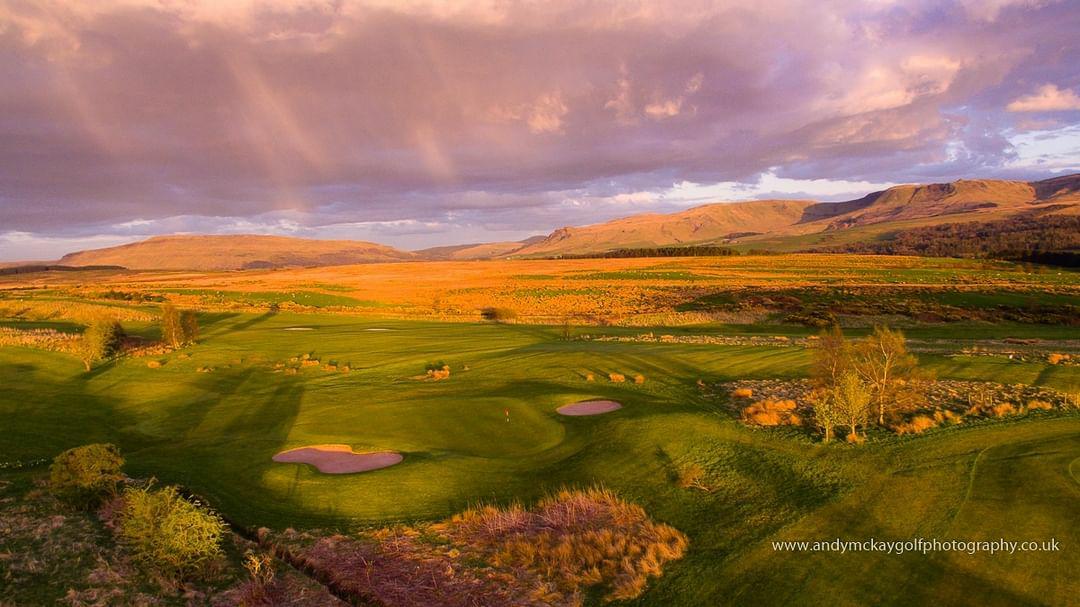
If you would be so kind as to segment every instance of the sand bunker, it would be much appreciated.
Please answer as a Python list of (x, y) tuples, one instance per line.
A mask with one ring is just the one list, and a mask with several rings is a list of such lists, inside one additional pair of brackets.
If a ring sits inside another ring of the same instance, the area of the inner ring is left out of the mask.
[(404, 458), (400, 453), (388, 451), (356, 453), (346, 444), (326, 444), (324, 445), (315, 445), (283, 451), (273, 456), (273, 461), (283, 463), (302, 463), (312, 465), (321, 472), (331, 474), (342, 474), (369, 471), (392, 466), (401, 462)]
[(616, 401), (606, 400), (592, 400), (574, 403), (560, 407), (556, 410), (560, 414), (570, 416), (585, 416), (602, 414), (614, 411), (619, 409), (623, 406)]
[(287, 331), (310, 331), (315, 330), (311, 327), (288, 327), (283, 330)]

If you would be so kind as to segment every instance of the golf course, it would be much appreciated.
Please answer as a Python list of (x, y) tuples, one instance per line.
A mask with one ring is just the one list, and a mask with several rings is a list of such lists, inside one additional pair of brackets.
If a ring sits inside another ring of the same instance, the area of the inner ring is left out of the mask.
[[(943, 604), (1069, 604), (1080, 591), (1080, 579), (1061, 573), (1078, 567), (1080, 534), (1080, 420), (1075, 411), (1034, 411), (1004, 419), (991, 418), (901, 437), (875, 430), (865, 445), (824, 444), (807, 428), (744, 425), (721, 384), (734, 380), (800, 379), (810, 374), (811, 356), (806, 347), (644, 342), (621, 338), (649, 331), (636, 327), (571, 327), (483, 322), (439, 322), (273, 311), (257, 312), (200, 312), (197, 344), (157, 356), (116, 358), (86, 371), (76, 356), (25, 347), (0, 347), (0, 452), (7, 461), (44, 460), (79, 444), (112, 443), (121, 449), (130, 475), (185, 487), (240, 527), (346, 530), (443, 519), (476, 504), (531, 504), (559, 488), (604, 487), (686, 534), (690, 546), (632, 604), (670, 605), (743, 604), (919, 604), (932, 597)], [(1043, 362), (927, 354), (919, 356), (920, 367), (943, 379), (1023, 384), (1076, 392), (1080, 368)], [(1004, 554), (776, 551), (773, 542), (789, 540), (904, 540), (919, 538), (1058, 541), (1061, 551)], [(396, 465), (354, 474), (327, 474), (310, 465), (274, 461), (275, 454), (312, 445), (344, 445), (359, 453), (389, 451), (403, 456)], [(653, 329), (678, 336), (726, 335), (806, 337), (814, 331), (800, 326), (712, 325)], [(986, 331), (986, 326), (937, 325), (911, 329), (919, 338), (949, 338)], [(611, 400), (622, 407), (597, 415), (563, 415), (557, 408), (589, 400)], [(1045, 327), (1015, 324), (994, 326), (995, 334), (1020, 338), (1046, 334)], [(688, 465), (700, 470), (702, 491), (680, 486), (677, 478)], [(125, 332), (156, 339), (154, 322), (127, 322)], [(1076, 340), (1080, 329), (1059, 326), (1054, 337)], [(449, 369), (448, 377), (433, 382), (424, 368)], [(57, 321), (54, 330), (76, 330), (76, 325)]]

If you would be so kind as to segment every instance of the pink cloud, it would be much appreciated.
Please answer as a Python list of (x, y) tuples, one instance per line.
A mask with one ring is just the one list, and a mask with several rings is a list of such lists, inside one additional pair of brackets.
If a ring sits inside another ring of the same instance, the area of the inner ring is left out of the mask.
[(1080, 95), (1069, 89), (1059, 89), (1055, 84), (1045, 84), (1037, 89), (1034, 93), (1020, 97), (1007, 105), (1006, 110), (1013, 112), (1042, 112), (1059, 111), (1080, 110)]

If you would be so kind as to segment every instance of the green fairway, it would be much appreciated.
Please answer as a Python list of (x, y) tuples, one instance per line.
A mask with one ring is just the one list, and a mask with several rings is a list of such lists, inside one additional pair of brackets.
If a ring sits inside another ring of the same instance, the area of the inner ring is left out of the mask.
[[(338, 527), (440, 518), (478, 501), (532, 501), (551, 488), (603, 484), (690, 536), (690, 551), (636, 602), (645, 605), (784, 604), (917, 604), (933, 598), (946, 604), (1062, 604), (1080, 591), (1080, 582), (1061, 573), (1080, 567), (1075, 520), (1080, 512), (1080, 416), (1044, 415), (938, 430), (917, 438), (888, 438), (860, 447), (824, 446), (800, 430), (752, 430), (737, 423), (722, 399), (702, 393), (696, 381), (805, 376), (810, 356), (801, 348), (562, 340), (560, 327), (369, 320), (325, 315), (205, 313), (199, 345), (160, 357), (162, 368), (148, 368), (146, 358), (125, 358), (87, 373), (73, 356), (12, 347), (0, 349), (0, 461), (49, 458), (67, 447), (102, 440), (121, 446), (131, 474), (186, 485), (230, 517), (250, 527)], [(1062, 552), (1009, 555), (774, 553), (770, 540), (907, 539), (918, 537), (1059, 540)], [(988, 358), (926, 357), (923, 365), (943, 378), (1020, 382), (1075, 390), (1080, 368)], [(406, 455), (399, 466), (362, 474), (332, 476), (302, 465), (272, 463), (277, 451), (318, 443), (344, 443), (361, 450), (396, 450)], [(598, 417), (569, 418), (554, 413), (563, 404), (594, 398), (617, 399), (624, 409)], [(681, 490), (673, 481), (678, 467), (693, 463), (704, 467), (714, 491)], [(291, 376), (274, 368), (275, 364), (305, 354), (322, 361)], [(422, 379), (427, 364), (448, 363), (452, 375), (442, 382)], [(608, 382), (611, 372), (644, 377), (644, 384)], [(642, 329), (580, 329), (580, 333), (641, 333)], [(769, 334), (804, 334), (803, 329), (770, 328)], [(730, 333), (732, 329), (714, 325), (706, 331)], [(675, 331), (704, 334), (702, 326)]]

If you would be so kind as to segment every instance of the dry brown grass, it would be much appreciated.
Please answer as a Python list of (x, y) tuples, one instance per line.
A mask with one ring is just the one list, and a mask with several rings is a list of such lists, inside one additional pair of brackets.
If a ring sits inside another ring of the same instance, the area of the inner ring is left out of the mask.
[(602, 585), (609, 589), (606, 596), (609, 600), (630, 599), (641, 594), (650, 576), (660, 576), (664, 563), (683, 557), (687, 544), (686, 536), (669, 526), (653, 522), (639, 506), (622, 501), (610, 491), (599, 489), (581, 491), (563, 490), (541, 501), (535, 509), (527, 511), (518, 507), (500, 508), (486, 507), (469, 510), (452, 518), (442, 528), (450, 537), (486, 547), (491, 562), (497, 566), (526, 569), (553, 581), (563, 592), (575, 595), (588, 586)]
[(1011, 403), (1002, 403), (992, 407), (989, 412), (995, 417), (1002, 417), (1011, 416), (1017, 414), (1018, 412), (1017, 408)]
[(741, 417), (744, 423), (751, 425), (765, 426), (802, 425), (802, 417), (795, 413), (796, 403), (792, 400), (762, 400), (742, 409)]
[[(434, 318), (475, 322), (477, 311), (487, 307), (505, 307), (518, 311), (516, 322), (558, 324), (566, 318), (587, 319), (587, 323), (670, 325), (721, 320), (724, 313), (733, 316), (727, 322), (753, 322), (768, 311), (752, 309), (721, 313), (704, 311), (677, 312), (674, 307), (716, 290), (775, 289), (821, 284), (825, 282), (872, 286), (893, 280), (880, 270), (943, 269), (940, 279), (927, 278), (928, 284), (904, 285), (911, 288), (953, 287), (956, 274), (964, 277), (965, 287), (999, 283), (1001, 276), (978, 273), (983, 262), (851, 255), (796, 255), (665, 259), (664, 273), (653, 272), (657, 259), (493, 260), (480, 264), (473, 262), (435, 262), (376, 264), (283, 270), (252, 270), (239, 273), (197, 273), (141, 272), (134, 284), (131, 273), (119, 271), (94, 274), (93, 293), (112, 286), (128, 291), (159, 292), (163, 288), (242, 292), (318, 290), (317, 284), (335, 284), (333, 293), (380, 303), (380, 308), (363, 308), (363, 315)], [(55, 275), (16, 275), (0, 278), (0, 287), (43, 286), (89, 291), (85, 273), (59, 273)], [(179, 307), (207, 310), (266, 310), (262, 307), (192, 294), (170, 293), (170, 301)], [(1046, 288), (1033, 277), (1017, 271), (1006, 276), (1015, 288)], [(603, 275), (612, 272), (626, 273), (627, 280), (614, 280)], [(696, 277), (691, 285), (676, 275), (681, 271)], [(350, 313), (360, 311), (334, 307), (325, 311)], [(286, 301), (280, 308), (294, 307)]]
[(88, 324), (98, 318), (105, 316), (124, 322), (151, 322), (157, 320), (155, 315), (134, 307), (115, 305), (107, 305), (64, 300), (41, 300), (25, 299), (21, 300), (0, 301), (0, 318), (6, 318), (33, 321), (67, 320), (82, 324)]
[(894, 427), (894, 431), (899, 435), (910, 434), (919, 434), (937, 426), (938, 422), (934, 418), (923, 415), (913, 417), (909, 422), (900, 424)]
[(27, 347), (51, 351), (73, 353), (77, 351), (80, 337), (78, 334), (62, 332), (50, 329), (22, 329), (7, 327), (0, 327), (0, 346), (16, 346)]
[(448, 379), (450, 376), (451, 371), (449, 365), (445, 365), (440, 368), (434, 369), (428, 369), (425, 376), (426, 378), (434, 381), (438, 381)]
[(753, 390), (749, 388), (738, 388), (732, 392), (732, 397), (737, 398), (743, 398), (747, 399), (753, 397)]
[(696, 489), (711, 493), (712, 489), (705, 481), (706, 471), (701, 465), (694, 463), (690, 463), (679, 467), (677, 471), (677, 477), (676, 482), (679, 487), (685, 489)]
[(939, 425), (947, 423), (950, 424), (959, 424), (963, 422), (963, 417), (953, 411), (945, 409), (939, 409), (934, 412), (934, 421)]
[(589, 588), (601, 587), (607, 600), (631, 599), (640, 595), (650, 578), (662, 575), (664, 564), (682, 557), (688, 544), (685, 536), (674, 528), (652, 521), (640, 507), (626, 502), (602, 488), (579, 491), (564, 490), (549, 496), (532, 508), (483, 506), (472, 508), (439, 523), (366, 532), (357, 537), (336, 536), (320, 538), (287, 532), (282, 540), (302, 546), (296, 551), (307, 565), (344, 590), (370, 602), (393, 607), (498, 607), (509, 605), (528, 607), (580, 607)]
[(1048, 402), (1040, 400), (1032, 400), (1027, 403), (1026, 409), (1030, 411), (1035, 410), (1053, 410), (1054, 408), (1052, 404)]

